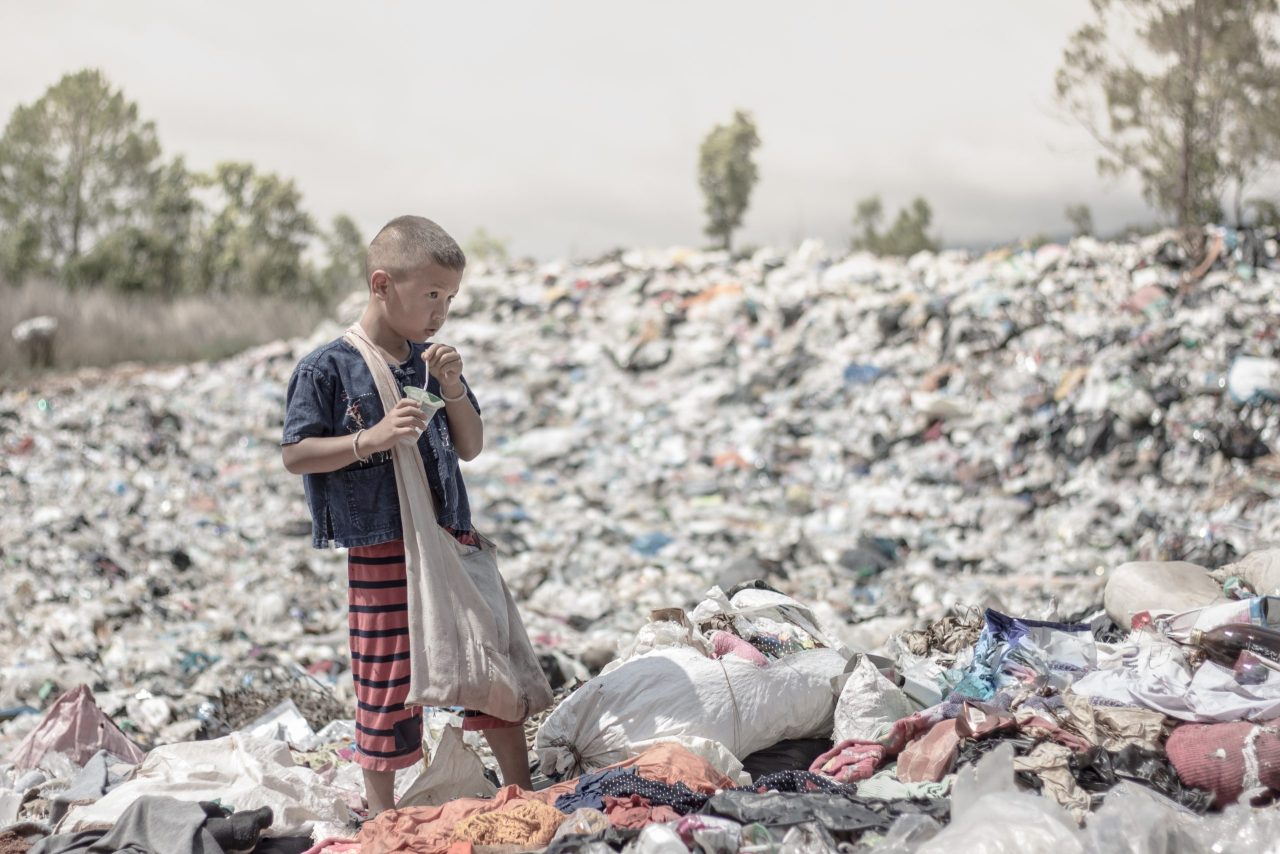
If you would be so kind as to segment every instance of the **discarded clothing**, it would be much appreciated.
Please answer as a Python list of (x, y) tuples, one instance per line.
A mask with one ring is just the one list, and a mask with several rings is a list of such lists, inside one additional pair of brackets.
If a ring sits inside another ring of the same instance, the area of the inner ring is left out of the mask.
[(556, 800), (555, 805), (558, 810), (567, 814), (583, 808), (602, 810), (604, 805), (604, 794), (601, 788), (606, 781), (625, 777), (631, 778), (636, 776), (634, 769), (628, 768), (615, 768), (580, 777), (573, 793), (562, 796)]
[(1176, 728), (1165, 743), (1168, 758), (1184, 785), (1212, 793), (1214, 807), (1222, 808), (1240, 799), (1268, 795), (1280, 789), (1280, 729), (1276, 726), (1280, 721), (1273, 721), (1266, 725), (1246, 723), (1226, 723), (1207, 725), (1185, 724)]
[(869, 778), (857, 784), (856, 790), (859, 797), (882, 800), (929, 800), (946, 798), (950, 794), (955, 778), (955, 774), (949, 774), (937, 781), (905, 783), (899, 780), (897, 766), (890, 766), (878, 772)]
[(765, 792), (769, 791), (790, 792), (799, 792), (822, 791), (835, 794), (852, 795), (857, 792), (854, 788), (834, 782), (831, 778), (808, 771), (791, 770), (773, 773), (762, 777), (749, 786), (737, 787), (733, 790), (748, 792)]
[(627, 798), (605, 797), (604, 812), (613, 826), (624, 829), (640, 829), (652, 823), (664, 823), (680, 819), (680, 814), (667, 805), (655, 805), (645, 798), (638, 795), (633, 795)]
[(617, 776), (600, 782), (599, 791), (606, 796), (626, 798), (637, 794), (649, 800), (652, 804), (669, 806), (681, 815), (696, 811), (706, 803), (707, 794), (692, 791), (681, 782), (672, 784), (646, 779), (635, 774)]
[(30, 854), (109, 854), (220, 854), (223, 850), (205, 826), (210, 817), (200, 804), (168, 797), (146, 796), (133, 802), (109, 831), (93, 830), (50, 836), (33, 846)]
[(539, 848), (549, 844), (565, 815), (555, 808), (537, 801), (528, 801), (509, 810), (481, 813), (467, 817), (454, 826), (453, 837), (454, 841), (466, 841), (479, 845), (515, 845)]

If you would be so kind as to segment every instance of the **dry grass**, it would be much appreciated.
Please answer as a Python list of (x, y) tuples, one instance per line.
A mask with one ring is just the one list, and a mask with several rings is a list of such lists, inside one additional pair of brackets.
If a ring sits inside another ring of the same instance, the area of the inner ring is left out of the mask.
[(122, 362), (175, 363), (221, 358), (258, 344), (311, 332), (325, 313), (325, 307), (307, 301), (239, 296), (182, 297), (171, 301), (96, 291), (70, 291), (59, 285), (30, 283), (19, 288), (0, 284), (0, 385), (32, 377), (35, 372), (28, 366), (26, 356), (11, 334), (12, 327), (25, 319), (46, 314), (58, 318), (54, 355), (54, 371), (90, 366), (102, 367)]

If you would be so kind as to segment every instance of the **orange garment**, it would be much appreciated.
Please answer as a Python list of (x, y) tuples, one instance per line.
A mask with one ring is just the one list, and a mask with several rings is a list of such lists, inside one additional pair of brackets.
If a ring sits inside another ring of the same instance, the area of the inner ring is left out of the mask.
[(475, 814), (457, 823), (454, 828), (453, 839), (480, 845), (521, 845), (541, 848), (550, 843), (560, 823), (567, 817), (555, 808), (537, 801), (527, 801), (511, 809)]
[[(532, 802), (550, 806), (562, 795), (576, 791), (577, 779), (561, 783), (538, 792), (527, 792), (513, 786), (504, 787), (491, 799), (463, 798), (435, 807), (415, 807), (386, 811), (362, 826), (358, 839), (361, 844), (361, 854), (393, 854), (398, 851), (413, 854), (449, 854), (457, 824), (474, 815), (512, 810)], [(733, 786), (737, 783), (716, 770), (707, 761), (674, 743), (661, 743), (647, 750), (642, 754), (610, 767), (634, 768), (641, 776), (670, 784), (683, 781), (690, 789), (710, 794), (719, 789)]]

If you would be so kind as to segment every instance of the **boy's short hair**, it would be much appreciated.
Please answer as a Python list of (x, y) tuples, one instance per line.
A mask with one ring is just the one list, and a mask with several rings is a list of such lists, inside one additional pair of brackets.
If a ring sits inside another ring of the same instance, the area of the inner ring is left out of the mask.
[(371, 241), (366, 254), (366, 284), (375, 270), (382, 269), (395, 278), (408, 275), (431, 262), (458, 273), (465, 269), (466, 261), (465, 254), (456, 241), (436, 223), (423, 217), (406, 215), (395, 218), (386, 224)]

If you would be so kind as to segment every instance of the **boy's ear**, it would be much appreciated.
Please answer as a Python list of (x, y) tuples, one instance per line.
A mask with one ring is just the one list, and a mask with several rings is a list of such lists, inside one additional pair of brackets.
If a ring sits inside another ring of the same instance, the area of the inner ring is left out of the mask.
[(374, 271), (370, 277), (369, 283), (372, 295), (382, 298), (385, 298), (387, 290), (391, 283), (391, 277), (383, 270), (379, 269)]

